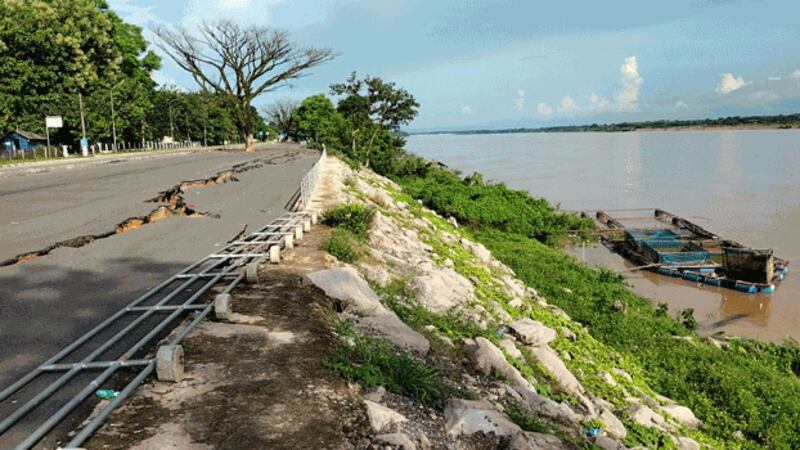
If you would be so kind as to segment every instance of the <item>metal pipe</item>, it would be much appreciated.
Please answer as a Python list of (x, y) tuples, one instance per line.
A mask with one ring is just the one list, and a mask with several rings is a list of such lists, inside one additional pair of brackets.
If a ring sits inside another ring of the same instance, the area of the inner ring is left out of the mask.
[(105, 407), (67, 444), (66, 448), (77, 448), (97, 430), (114, 409), (126, 399), (144, 380), (154, 370), (155, 364), (151, 361), (119, 394), (111, 400), (109, 404)]
[(116, 361), (104, 361), (84, 363), (76, 363), (72, 364), (68, 363), (58, 364), (54, 364), (49, 366), (43, 367), (43, 371), (52, 371), (67, 370), (77, 366), (81, 369), (107, 368), (111, 366), (130, 367), (146, 365), (153, 361), (152, 359), (144, 359), (140, 360)]

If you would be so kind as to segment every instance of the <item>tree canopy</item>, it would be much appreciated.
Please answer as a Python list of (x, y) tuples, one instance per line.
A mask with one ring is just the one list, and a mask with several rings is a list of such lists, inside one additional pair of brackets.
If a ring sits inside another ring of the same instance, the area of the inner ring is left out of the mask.
[(206, 22), (200, 25), (198, 34), (190, 33), (186, 28), (178, 27), (173, 29), (159, 28), (155, 30), (160, 40), (158, 44), (180, 67), (189, 73), (203, 90), (210, 90), (229, 98), (238, 122), (238, 126), (248, 150), (252, 150), (251, 138), (253, 130), (251, 124), (252, 114), (251, 101), (262, 94), (280, 88), (285, 84), (306, 74), (309, 69), (333, 58), (333, 51), (325, 48), (300, 48), (290, 41), (287, 32), (259, 26), (242, 27), (232, 21), (223, 20), (214, 22)]

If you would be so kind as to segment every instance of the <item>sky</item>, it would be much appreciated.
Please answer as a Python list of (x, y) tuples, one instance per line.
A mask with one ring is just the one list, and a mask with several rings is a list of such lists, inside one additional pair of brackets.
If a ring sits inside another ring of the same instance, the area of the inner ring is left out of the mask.
[[(436, 0), (109, 0), (110, 7), (126, 20), (144, 27), (146, 37), (153, 42), (153, 26), (183, 26), (191, 31), (198, 23), (226, 18), (245, 24), (285, 29), (299, 46), (329, 47), (339, 56), (287, 87), (260, 97), (253, 102), (261, 108), (283, 99), (301, 100), (310, 95), (329, 92), (329, 84), (344, 81), (352, 71), (386, 79), (411, 92), (421, 105), (418, 117), (406, 129), (416, 131), (525, 127), (667, 119), (688, 119), (737, 115), (799, 113), (800, 104), (800, 3), (796, 0), (705, 0), (637, 1)], [(196, 83), (156, 48), (165, 61), (154, 77), (158, 83), (195, 91)]]

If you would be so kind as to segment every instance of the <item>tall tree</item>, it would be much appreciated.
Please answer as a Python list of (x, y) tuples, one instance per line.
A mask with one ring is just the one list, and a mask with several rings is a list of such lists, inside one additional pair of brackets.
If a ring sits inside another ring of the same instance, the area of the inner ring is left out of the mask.
[(362, 80), (358, 79), (354, 71), (346, 82), (331, 85), (331, 93), (341, 97), (337, 106), (338, 111), (345, 117), (350, 125), (350, 136), (351, 150), (356, 157), (359, 140), (363, 141), (366, 165), (369, 161), (376, 138), (383, 132), (389, 131), (394, 132), (399, 131), (400, 126), (409, 123), (416, 116), (419, 105), (413, 96), (404, 89), (397, 88), (393, 82), (386, 82), (379, 78), (367, 76)]
[(199, 35), (194, 35), (181, 26), (173, 29), (159, 28), (154, 31), (159, 38), (159, 47), (166, 53), (183, 69), (191, 74), (194, 79), (203, 89), (212, 90), (223, 96), (229, 97), (234, 107), (240, 132), (246, 143), (246, 151), (254, 150), (252, 136), (253, 130), (251, 101), (261, 94), (278, 89), (285, 84), (306, 74), (308, 70), (335, 57), (330, 49), (320, 48), (300, 48), (290, 41), (286, 32), (259, 26), (242, 27), (231, 21), (204, 22), (199, 28)]
[(282, 100), (276, 102), (264, 109), (265, 115), (268, 121), (272, 123), (281, 133), (284, 133), (290, 136), (296, 134), (295, 123), (292, 119), (292, 115), (299, 106), (297, 102), (292, 100)]

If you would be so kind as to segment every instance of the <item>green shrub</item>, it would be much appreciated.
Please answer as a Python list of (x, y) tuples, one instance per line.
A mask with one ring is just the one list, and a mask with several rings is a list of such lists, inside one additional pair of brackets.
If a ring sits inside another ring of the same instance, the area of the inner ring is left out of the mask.
[(341, 261), (351, 263), (358, 260), (359, 255), (356, 249), (354, 248), (356, 244), (356, 239), (349, 231), (342, 229), (334, 229), (330, 237), (321, 243), (321, 249), (329, 253)]
[(375, 209), (356, 204), (345, 204), (336, 207), (324, 213), (324, 223), (331, 226), (348, 230), (354, 235), (360, 238), (366, 238), (367, 232), (371, 226), (374, 219), (375, 213)]
[(341, 346), (329, 366), (337, 371), (348, 381), (359, 383), (362, 387), (383, 386), (389, 391), (416, 399), (424, 404), (438, 408), (442, 406), (445, 396), (437, 369), (420, 362), (406, 352), (399, 349), (385, 339), (375, 338), (358, 333), (349, 321), (339, 321), (335, 327), (336, 332), (350, 342)]

